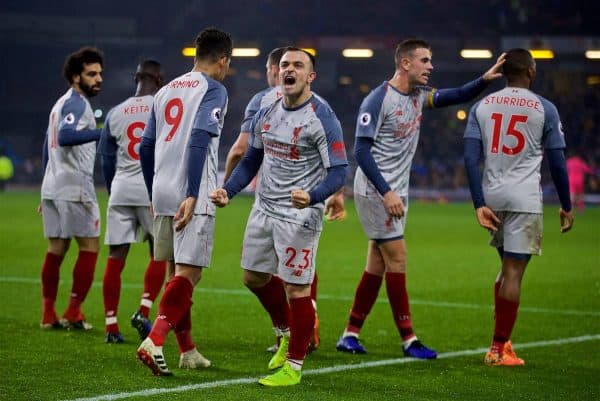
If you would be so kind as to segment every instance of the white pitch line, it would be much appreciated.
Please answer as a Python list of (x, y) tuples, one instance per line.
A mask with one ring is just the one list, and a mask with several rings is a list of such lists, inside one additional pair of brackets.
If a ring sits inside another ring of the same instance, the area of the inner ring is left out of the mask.
[[(221, 387), (226, 387), (243, 384), (256, 383), (260, 377), (247, 377), (242, 378), (209, 382), (179, 386), (168, 388), (156, 388), (130, 392), (100, 395), (92, 397), (72, 399), (67, 401), (106, 401), (124, 399), (134, 397), (147, 397), (160, 394), (182, 392)], [(303, 376), (319, 375), (354, 370), (385, 366), (411, 363), (416, 362), (423, 362), (423, 360), (403, 357), (404, 358), (398, 358), (344, 365), (340, 365), (316, 369), (306, 370), (302, 372)], [(513, 344), (513, 348), (520, 349), (578, 343), (590, 341), (600, 340), (600, 334), (587, 335), (562, 339)], [(438, 355), (438, 359), (445, 359), (472, 355), (485, 353), (488, 349), (488, 347), (475, 349), (442, 353)]]
[[(519, 306), (519, 312), (525, 312), (572, 316), (600, 316), (600, 312), (596, 311), (582, 310), (560, 309)], [(413, 305), (423, 305), (437, 307), (464, 309), (484, 309), (488, 310), (493, 309), (493, 305), (434, 301), (411, 299), (410, 302)], [(248, 296), (252, 295), (248, 290), (242, 289), (207, 288), (200, 285), (196, 291), (200, 293), (227, 294), (226, 295)], [(30, 284), (40, 284), (40, 279), (9, 276), (0, 276), (0, 282)], [(354, 297), (348, 296), (342, 296), (323, 294), (319, 294), (318, 299), (322, 300), (345, 301), (352, 301)], [(142, 289), (142, 283), (122, 283), (121, 287), (125, 289)], [(92, 286), (98, 288), (102, 288), (102, 282), (94, 282)], [(375, 303), (388, 303), (388, 299), (380, 298)], [(64, 283), (61, 279), (60, 284), (66, 283), (70, 283), (70, 281)]]

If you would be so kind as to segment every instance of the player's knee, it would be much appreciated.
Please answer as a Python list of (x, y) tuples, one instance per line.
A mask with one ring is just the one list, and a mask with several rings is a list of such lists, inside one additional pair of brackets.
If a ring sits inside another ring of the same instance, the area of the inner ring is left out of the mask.
[(110, 249), (109, 256), (114, 259), (119, 259), (124, 260), (127, 256), (129, 249), (129, 244), (122, 244), (118, 245), (110, 245)]
[(245, 286), (250, 289), (262, 287), (268, 283), (271, 278), (271, 274), (265, 273), (255, 272), (247, 270), (244, 270), (243, 278), (242, 280)]
[(60, 257), (64, 257), (68, 250), (69, 249), (70, 241), (68, 240), (58, 238), (56, 239), (50, 239), (49, 242), (47, 251), (55, 255)]

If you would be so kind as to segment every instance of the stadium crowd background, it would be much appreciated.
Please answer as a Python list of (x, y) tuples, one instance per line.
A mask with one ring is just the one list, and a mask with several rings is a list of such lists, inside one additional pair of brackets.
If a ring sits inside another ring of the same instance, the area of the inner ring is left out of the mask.
[[(35, 186), (41, 182), (41, 152), (49, 111), (57, 96), (68, 88), (61, 74), (64, 56), (83, 45), (96, 45), (106, 55), (103, 91), (91, 101), (94, 108), (103, 111), (97, 120), (100, 125), (109, 109), (130, 95), (134, 87), (132, 74), (138, 61), (149, 56), (162, 62), (167, 80), (191, 67), (192, 59), (182, 55), (182, 48), (191, 45), (197, 32), (207, 26), (215, 26), (231, 32), (236, 47), (260, 48), (260, 54), (252, 58), (233, 57), (231, 72), (224, 83), (229, 92), (229, 107), (220, 147), (220, 162), (223, 167), (228, 149), (236, 139), (245, 106), (252, 95), (266, 86), (264, 67), (267, 54), (274, 47), (292, 44), (316, 50), (318, 79), (312, 89), (328, 100), (341, 121), (350, 158), (353, 144), (356, 114), (361, 100), (369, 90), (389, 78), (395, 45), (401, 40), (410, 37), (421, 37), (432, 43), (434, 71), (430, 82), (435, 88), (461, 85), (488, 68), (501, 51), (510, 47), (553, 49), (554, 59), (538, 60), (538, 76), (534, 90), (555, 103), (560, 113), (567, 139), (569, 153), (578, 152), (596, 168), (600, 167), (600, 60), (586, 59), (583, 52), (590, 48), (600, 50), (599, 2), (550, 0), (546, 1), (495, 0), (484, 2), (462, 0), (445, 2), (431, 0), (401, 1), (275, 0), (218, 2), (194, 0), (169, 2), (149, 1), (143, 3), (108, 0), (99, 5), (90, 1), (44, 2), (7, 0), (0, 7), (1, 92), (4, 101), (0, 103), (0, 153), (8, 154), (15, 166), (15, 174), (8, 186)], [(436, 111), (430, 111), (423, 121), (420, 143), (414, 160), (411, 180), (414, 194), (442, 199), (453, 197), (469, 199), (462, 157), (462, 136), (466, 122), (457, 116), (469, 110), (470, 104)], [(494, 58), (479, 60), (461, 58), (460, 51), (465, 48), (490, 49)], [(342, 48), (373, 48), (373, 58), (351, 59), (342, 57)], [(590, 176), (586, 190), (600, 195), (600, 180)], [(548, 171), (543, 167), (543, 183), (550, 183)], [(497, 90), (503, 83), (495, 83), (488, 91)], [(102, 183), (97, 167), (97, 183)]]

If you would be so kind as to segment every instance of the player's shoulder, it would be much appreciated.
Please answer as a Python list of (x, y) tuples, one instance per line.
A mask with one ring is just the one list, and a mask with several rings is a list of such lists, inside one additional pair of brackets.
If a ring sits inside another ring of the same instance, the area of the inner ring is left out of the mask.
[(64, 113), (77, 113), (82, 114), (89, 106), (91, 112), (91, 107), (87, 99), (83, 95), (76, 91), (71, 89), (70, 92), (65, 93), (65, 100), (62, 107)]
[(266, 97), (272, 96), (274, 101), (278, 98), (275, 95), (275, 94), (277, 90), (275, 87), (269, 87), (265, 88), (253, 95), (249, 102), (248, 101), (248, 106), (255, 105), (256, 105), (257, 109), (261, 105), (263, 98), (268, 98)]
[(336, 127), (340, 125), (339, 121), (335, 113), (329, 104), (323, 99), (313, 94), (310, 100), (311, 106), (317, 119), (320, 121), (323, 127), (331, 127), (331, 123)]
[(558, 114), (558, 112), (557, 108), (553, 102), (538, 94), (534, 92), (530, 92), (539, 99), (545, 113)]
[(207, 92), (210, 91), (215, 91), (218, 93), (222, 93), (226, 95), (227, 95), (227, 91), (226, 88), (221, 82), (214, 79), (210, 77), (205, 74), (202, 74), (206, 80), (207, 84)]
[(381, 105), (389, 91), (389, 84), (386, 80), (384, 82), (371, 90), (363, 100), (362, 105), (365, 106)]

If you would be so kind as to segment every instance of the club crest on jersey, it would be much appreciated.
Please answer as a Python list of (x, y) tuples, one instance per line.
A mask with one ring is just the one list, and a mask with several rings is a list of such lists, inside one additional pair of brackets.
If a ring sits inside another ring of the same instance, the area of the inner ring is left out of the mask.
[(68, 113), (64, 118), (64, 122), (67, 124), (73, 124), (75, 121), (75, 117), (73, 113)]
[(211, 113), (211, 117), (215, 122), (219, 122), (221, 118), (221, 108), (214, 108)]
[(362, 113), (359, 117), (359, 121), (361, 125), (366, 126), (371, 122), (371, 117), (370, 113), (364, 112), (366, 113)]

